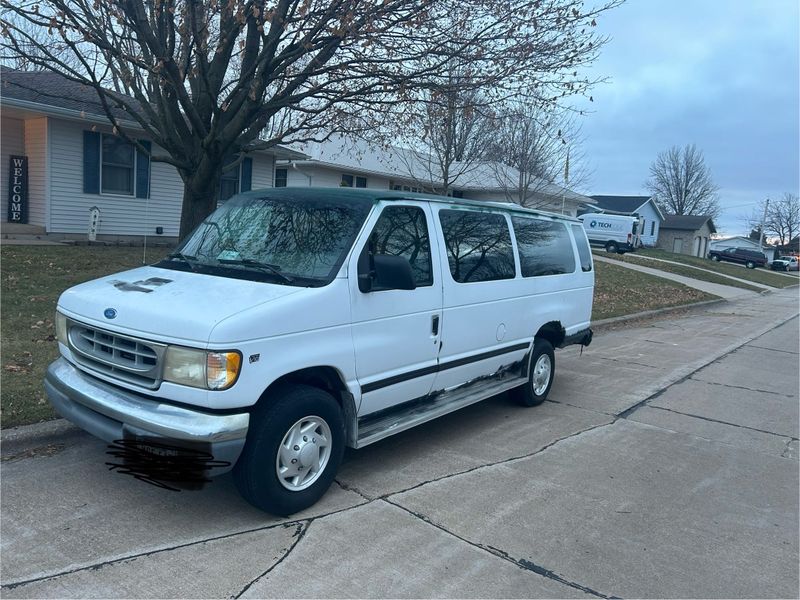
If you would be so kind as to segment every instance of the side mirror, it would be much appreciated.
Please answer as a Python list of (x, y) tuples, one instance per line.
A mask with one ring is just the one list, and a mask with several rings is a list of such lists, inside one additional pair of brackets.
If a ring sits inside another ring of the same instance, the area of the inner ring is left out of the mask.
[(395, 289), (412, 290), (416, 287), (410, 263), (405, 257), (379, 254), (371, 256), (365, 253), (360, 258), (358, 265), (358, 281), (360, 292), (367, 293), (374, 291)]

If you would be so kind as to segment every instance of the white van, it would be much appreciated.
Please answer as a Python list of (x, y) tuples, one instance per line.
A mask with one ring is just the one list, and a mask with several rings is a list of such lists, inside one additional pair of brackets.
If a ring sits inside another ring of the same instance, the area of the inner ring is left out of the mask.
[(622, 253), (633, 251), (640, 246), (641, 218), (637, 216), (613, 215), (598, 213), (587, 213), (578, 217), (582, 222), (590, 244), (603, 247), (610, 253)]
[[(49, 367), (44, 385), (54, 406), (65, 417), (104, 440), (129, 459), (123, 471), (153, 481), (200, 480), (233, 469), (236, 484), (248, 502), (283, 516), (313, 505), (331, 484), (346, 446), (358, 448), (509, 389), (523, 405), (538, 405), (548, 396), (555, 370), (554, 347), (590, 343), (594, 272), (587, 239), (579, 221), (509, 205), (377, 190), (283, 188), (249, 192), (228, 200), (162, 262), (81, 284), (63, 292), (57, 305), (56, 328), (61, 357)], [(142, 465), (142, 450), (172, 466)]]

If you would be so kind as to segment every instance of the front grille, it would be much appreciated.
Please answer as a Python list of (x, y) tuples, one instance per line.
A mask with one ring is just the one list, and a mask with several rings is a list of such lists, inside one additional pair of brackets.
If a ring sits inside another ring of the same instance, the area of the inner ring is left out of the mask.
[(76, 361), (84, 367), (133, 384), (153, 389), (160, 385), (162, 359), (166, 345), (138, 339), (68, 320), (68, 342)]

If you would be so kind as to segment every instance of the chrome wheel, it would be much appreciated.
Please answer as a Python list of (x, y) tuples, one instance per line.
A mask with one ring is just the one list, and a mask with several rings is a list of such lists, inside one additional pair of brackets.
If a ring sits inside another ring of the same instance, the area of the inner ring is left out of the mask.
[(532, 376), (532, 383), (533, 391), (536, 396), (541, 396), (547, 389), (550, 381), (552, 370), (552, 362), (548, 354), (541, 354), (535, 364)]
[(324, 472), (331, 455), (331, 443), (332, 437), (330, 427), (324, 419), (318, 416), (307, 416), (297, 421), (286, 433), (279, 447), (275, 464), (277, 477), (282, 486), (291, 491), (299, 491), (310, 487), (320, 476)]

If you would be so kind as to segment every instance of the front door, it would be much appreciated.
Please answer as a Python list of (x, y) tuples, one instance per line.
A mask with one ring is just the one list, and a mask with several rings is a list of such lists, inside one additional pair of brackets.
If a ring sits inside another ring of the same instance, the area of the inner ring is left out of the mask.
[[(436, 237), (429, 234), (433, 231), (431, 210), (427, 202), (392, 201), (383, 203), (369, 221), (348, 265), (356, 371), (362, 393), (359, 417), (411, 400), (423, 397), (429, 393), (436, 373), (442, 308), (442, 284), (438, 254)], [(403, 256), (410, 261), (417, 288), (413, 290), (375, 290), (365, 293), (358, 286), (358, 260), (362, 252)]]

